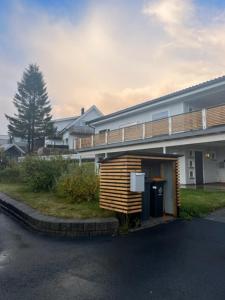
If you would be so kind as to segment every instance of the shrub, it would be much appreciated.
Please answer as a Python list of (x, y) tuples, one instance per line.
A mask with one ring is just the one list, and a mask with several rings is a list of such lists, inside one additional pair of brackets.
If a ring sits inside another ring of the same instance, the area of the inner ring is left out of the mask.
[(16, 164), (11, 164), (11, 165), (4, 168), (5, 169), (0, 169), (0, 182), (5, 183), (15, 183), (22, 182), (23, 180), (23, 171), (21, 167), (20, 168), (19, 164), (18, 164), (14, 163)]
[(44, 160), (38, 157), (27, 157), (22, 163), (24, 171), (25, 177), (26, 182), (32, 191), (36, 192), (43, 191), (48, 191), (54, 189), (58, 178), (65, 172), (68, 170), (68, 161), (58, 158), (48, 160)]
[(66, 197), (73, 202), (75, 202), (96, 201), (98, 198), (99, 186), (99, 182), (98, 177), (95, 173), (93, 164), (86, 164), (82, 166), (78, 166), (72, 171), (68, 174), (63, 175), (59, 180), (57, 186), (58, 195)]
[(0, 150), (0, 170), (2, 170), (6, 168), (8, 164), (8, 160), (3, 150), (1, 148)]

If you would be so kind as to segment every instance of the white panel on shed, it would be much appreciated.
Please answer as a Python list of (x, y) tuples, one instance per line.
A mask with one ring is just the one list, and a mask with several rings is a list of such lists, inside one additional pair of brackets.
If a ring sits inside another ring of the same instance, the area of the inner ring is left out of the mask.
[(144, 192), (145, 180), (145, 173), (141, 173), (131, 172), (130, 175), (130, 191), (133, 192)]

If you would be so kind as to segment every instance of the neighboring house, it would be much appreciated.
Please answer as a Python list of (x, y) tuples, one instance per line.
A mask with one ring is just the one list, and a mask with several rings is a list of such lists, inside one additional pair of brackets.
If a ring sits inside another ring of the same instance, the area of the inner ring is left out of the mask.
[(27, 141), (24, 140), (18, 137), (16, 137), (10, 138), (9, 135), (0, 135), (0, 145), (10, 144), (14, 144), (20, 147), (24, 151), (26, 151), (27, 145)]
[(3, 144), (5, 145), (0, 145), (0, 151), (2, 151), (9, 159), (13, 159), (17, 160), (19, 156), (20, 157), (23, 156), (25, 153), (26, 152), (17, 145), (15, 144)]
[(8, 135), (0, 135), (0, 145), (3, 145), (9, 143), (10, 139)]
[(94, 129), (86, 125), (86, 122), (90, 121), (99, 117), (102, 117), (103, 115), (95, 105), (94, 105), (85, 112), (82, 107), (80, 116), (65, 118), (61, 119), (53, 120), (54, 125), (57, 130), (56, 137), (53, 139), (46, 139), (45, 144), (46, 147), (50, 147), (61, 148), (65, 147), (71, 150), (76, 148), (76, 142), (78, 137), (83, 137), (94, 133)]
[(14, 137), (10, 140), (10, 144), (11, 143), (16, 145), (24, 151), (27, 152), (27, 144), (28, 146), (27, 140), (23, 139), (19, 137)]
[(77, 150), (81, 156), (94, 153), (96, 157), (108, 156), (112, 153), (121, 153), (125, 151), (138, 150), (154, 153), (175, 154), (183, 155), (180, 159), (180, 180), (181, 184), (201, 184), (217, 182), (225, 182), (225, 76), (182, 90), (150, 101), (136, 105), (96, 119), (87, 123), (91, 126), (95, 128), (95, 135), (84, 139), (81, 138), (77, 146)]

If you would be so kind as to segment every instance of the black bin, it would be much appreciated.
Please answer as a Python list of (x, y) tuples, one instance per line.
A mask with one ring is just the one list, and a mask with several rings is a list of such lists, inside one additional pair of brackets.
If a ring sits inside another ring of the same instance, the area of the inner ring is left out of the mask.
[(151, 184), (150, 210), (150, 215), (153, 217), (159, 217), (163, 216), (163, 211), (164, 193), (164, 183), (163, 181), (155, 182), (153, 181)]

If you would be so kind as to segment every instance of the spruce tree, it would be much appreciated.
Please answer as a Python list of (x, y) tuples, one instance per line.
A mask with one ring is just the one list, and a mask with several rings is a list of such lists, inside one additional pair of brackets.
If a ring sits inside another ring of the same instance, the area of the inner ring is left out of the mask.
[(6, 115), (6, 117), (9, 121), (8, 129), (9, 133), (12, 137), (19, 137), (27, 141), (28, 149), (29, 153), (34, 152), (35, 146), (39, 145), (43, 146), (45, 138), (54, 135), (55, 131), (53, 127), (51, 112), (51, 107), (48, 96), (47, 91), (46, 85), (44, 81), (42, 73), (40, 71), (38, 66), (34, 64), (30, 64), (26, 70), (25, 68), (21, 82), (18, 82), (18, 88), (17, 92), (14, 97), (13, 102), (17, 110), (13, 117)]

